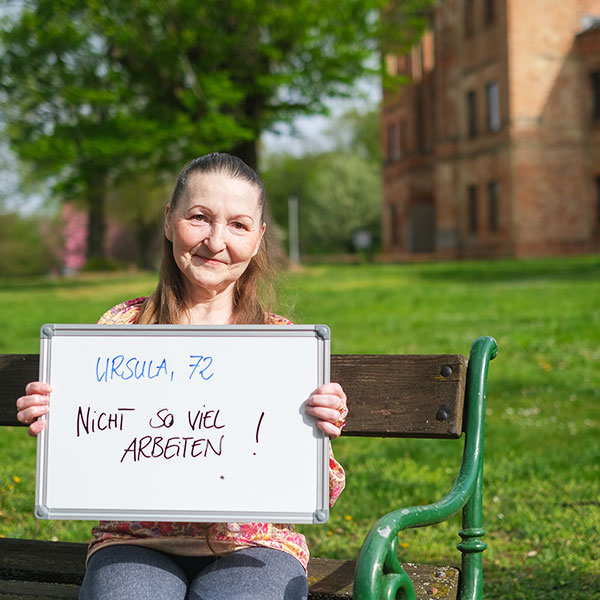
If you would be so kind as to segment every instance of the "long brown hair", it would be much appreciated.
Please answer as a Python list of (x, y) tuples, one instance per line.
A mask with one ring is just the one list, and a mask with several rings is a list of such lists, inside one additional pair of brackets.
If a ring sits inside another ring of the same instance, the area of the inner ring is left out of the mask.
[[(146, 299), (136, 320), (140, 324), (166, 324), (179, 323), (186, 309), (184, 293), (184, 281), (183, 276), (173, 256), (173, 244), (164, 236), (163, 241), (158, 285), (155, 291)], [(259, 291), (272, 290), (272, 278), (274, 271), (267, 247), (266, 234), (262, 239), (258, 252), (251, 260), (243, 274), (235, 283), (233, 301), (233, 323), (265, 324), (267, 316), (259, 297)], [(265, 222), (266, 202), (264, 185), (254, 170), (237, 157), (223, 153), (213, 153), (195, 159), (185, 165), (178, 177), (169, 206), (171, 211), (175, 208), (180, 198), (187, 192), (190, 176), (200, 173), (224, 173), (236, 178), (243, 179), (256, 187), (259, 192), (259, 203), (262, 221)]]

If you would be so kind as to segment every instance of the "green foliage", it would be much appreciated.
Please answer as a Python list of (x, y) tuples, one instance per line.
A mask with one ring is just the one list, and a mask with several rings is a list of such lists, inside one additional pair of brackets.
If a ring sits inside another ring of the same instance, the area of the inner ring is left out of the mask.
[(330, 252), (352, 251), (352, 235), (356, 230), (367, 229), (376, 237), (380, 228), (380, 213), (381, 199), (379, 170), (358, 156), (334, 153), (320, 156), (318, 168), (309, 182), (302, 200), (307, 204), (303, 221), (306, 225), (304, 238), (308, 250)]
[(266, 158), (263, 174), (273, 216), (280, 228), (287, 233), (288, 199), (295, 195), (299, 201), (299, 232), (301, 251), (306, 254), (344, 253), (353, 251), (353, 234), (360, 229), (370, 231), (374, 247), (378, 244), (380, 236), (381, 192), (380, 176), (378, 111), (374, 109), (365, 113), (352, 110), (335, 120), (331, 128), (331, 135), (336, 147), (333, 151), (296, 157), (288, 155), (270, 156)]
[(40, 227), (43, 222), (42, 218), (36, 217), (23, 217), (16, 214), (0, 214), (0, 274), (5, 277), (9, 276), (34, 275), (46, 274), (59, 266), (57, 257), (52, 253), (50, 242), (47, 237), (43, 236)]
[(162, 237), (159, 233), (162, 224), (165, 207), (169, 201), (174, 183), (155, 173), (142, 173), (123, 179), (110, 191), (107, 201), (108, 214), (117, 215), (121, 224), (125, 225), (132, 235), (135, 243), (135, 255), (137, 259), (137, 267), (146, 270), (156, 269), (158, 261), (159, 241)]
[[(246, 140), (256, 140), (259, 133), (276, 122), (297, 115), (325, 111), (324, 98), (351, 95), (353, 82), (369, 70), (364, 61), (376, 51), (384, 31), (376, 16), (383, 0), (321, 0), (317, 3), (300, 0), (282, 3), (239, 0), (225, 4), (219, 0), (198, 3), (182, 0), (166, 3), (143, 1), (36, 0), (26, 4), (20, 17), (6, 23), (2, 36), (0, 87), (7, 101), (4, 106), (11, 129), (11, 141), (20, 156), (35, 167), (39, 175), (58, 175), (68, 191), (75, 186), (82, 172), (97, 167), (118, 172), (129, 166), (161, 166), (170, 169), (211, 148), (232, 148)], [(387, 29), (385, 35), (394, 40), (401, 35), (398, 27)]]
[(381, 165), (380, 120), (380, 107), (376, 106), (365, 112), (353, 108), (335, 120), (326, 133), (335, 141), (334, 145), (338, 150), (357, 155), (377, 166)]
[(119, 263), (119, 261), (109, 257), (100, 257), (96, 256), (91, 258), (87, 260), (83, 268), (83, 271), (88, 272), (101, 271), (99, 272), (108, 271), (118, 271), (122, 269), (123, 265)]
[(70, 182), (85, 165), (118, 170), (124, 163), (151, 160), (169, 168), (212, 147), (230, 148), (246, 139), (256, 139), (258, 133), (276, 121), (299, 114), (324, 111), (323, 98), (351, 93), (353, 81), (365, 72), (364, 60), (374, 52), (382, 31), (375, 16), (382, 0), (321, 0), (317, 3), (300, 0), (282, 3), (239, 0), (225, 4), (217, 0), (200, 3), (180, 0), (168, 3), (148, 2), (38, 0), (27, 3), (19, 20), (4, 27), (0, 85), (11, 103), (5, 106), (14, 129), (11, 139), (22, 158)]

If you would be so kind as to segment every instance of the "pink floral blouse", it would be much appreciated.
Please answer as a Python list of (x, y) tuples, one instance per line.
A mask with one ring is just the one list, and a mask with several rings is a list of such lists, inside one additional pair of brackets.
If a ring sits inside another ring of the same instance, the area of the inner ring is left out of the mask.
[[(245, 548), (259, 546), (274, 548), (288, 553), (300, 560), (306, 571), (309, 558), (309, 553), (305, 538), (302, 534), (296, 532), (293, 525), (287, 524), (257, 523), (214, 523), (123, 521), (101, 521), (92, 531), (93, 538), (89, 548), (88, 557), (97, 550), (113, 544), (135, 544), (179, 555), (198, 556), (228, 553)], [(134, 324), (143, 302), (146, 298), (138, 298), (120, 303), (109, 310), (98, 320), (98, 324)], [(332, 506), (345, 486), (345, 474), (343, 468), (335, 459), (330, 446), (329, 469), (330, 506)], [(289, 320), (274, 314), (269, 316), (269, 324), (292, 324)]]

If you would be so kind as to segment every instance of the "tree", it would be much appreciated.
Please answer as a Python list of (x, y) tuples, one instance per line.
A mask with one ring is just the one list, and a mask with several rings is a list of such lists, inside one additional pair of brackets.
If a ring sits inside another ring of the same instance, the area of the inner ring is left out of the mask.
[(348, 111), (333, 121), (327, 132), (328, 136), (332, 139), (337, 150), (344, 151), (356, 155), (377, 166), (381, 164), (380, 117), (380, 110), (378, 105), (364, 112), (354, 108)]
[(62, 227), (62, 243), (59, 254), (62, 260), (62, 268), (65, 273), (70, 274), (75, 273), (81, 269), (85, 263), (85, 250), (87, 222), (86, 215), (76, 209), (71, 203), (64, 203), (62, 207), (60, 218)]
[[(324, 98), (352, 95), (352, 84), (368, 70), (364, 61), (383, 44), (406, 39), (406, 27), (382, 27), (377, 16), (387, 0), (202, 0), (28, 0), (18, 18), (6, 20), (0, 41), (0, 86), (12, 149), (30, 168), (31, 177), (52, 178), (54, 190), (64, 197), (78, 197), (89, 207), (89, 256), (101, 256), (104, 227), (104, 199), (113, 183), (144, 172), (174, 172), (187, 159), (212, 149), (229, 150), (256, 167), (259, 133), (296, 115), (324, 112)], [(432, 0), (397, 1), (409, 7), (411, 17)], [(412, 31), (416, 25), (402, 16)]]
[(43, 228), (44, 220), (41, 224), (39, 218), (22, 216), (15, 213), (0, 213), (0, 273), (3, 277), (27, 275), (42, 275), (60, 268), (60, 261), (55, 252), (60, 243), (53, 232), (44, 232)]
[(107, 199), (108, 210), (119, 215), (120, 223), (126, 226), (132, 236), (136, 251), (137, 267), (144, 270), (155, 270), (160, 247), (157, 243), (165, 207), (169, 200), (173, 187), (172, 182), (166, 182), (150, 173), (143, 173), (136, 177), (125, 180), (112, 190)]
[(366, 230), (376, 239), (380, 228), (381, 200), (379, 170), (358, 155), (335, 152), (321, 156), (320, 167), (315, 173), (304, 199), (307, 208), (304, 220), (306, 229), (305, 238), (308, 248), (322, 252), (353, 252), (353, 235), (359, 230)]
[(332, 138), (337, 146), (331, 151), (297, 157), (287, 155), (267, 156), (264, 178), (272, 214), (278, 226), (285, 232), (287, 228), (287, 214), (288, 198), (294, 194), (299, 200), (300, 242), (303, 253), (343, 253), (353, 250), (353, 234), (360, 229), (370, 232), (374, 245), (380, 237), (381, 192), (380, 179), (378, 108), (363, 113), (352, 110), (335, 120), (331, 126)]
[[(150, 100), (135, 92), (116, 61), (112, 60), (108, 41), (92, 18), (94, 3), (80, 0), (38, 0), (27, 4), (19, 18), (3, 31), (0, 64), (0, 90), (3, 94), (2, 105), (11, 146), (23, 163), (28, 166), (30, 178), (50, 181), (57, 194), (66, 199), (79, 199), (89, 210), (88, 258), (104, 257), (105, 199), (114, 182), (138, 172), (158, 168), (157, 155), (171, 151), (181, 157), (169, 143), (171, 137), (193, 140), (204, 140), (198, 133), (210, 128), (213, 141), (227, 138), (235, 128), (232, 117), (208, 114), (197, 122), (195, 136), (171, 119), (150, 118), (140, 110), (135, 111), (135, 104), (146, 105)], [(187, 151), (199, 153), (209, 151), (210, 142), (188, 142)]]

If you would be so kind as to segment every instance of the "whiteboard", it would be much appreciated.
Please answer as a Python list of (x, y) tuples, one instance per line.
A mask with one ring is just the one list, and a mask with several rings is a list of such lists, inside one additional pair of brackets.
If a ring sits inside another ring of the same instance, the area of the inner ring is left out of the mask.
[(305, 400), (316, 387), (329, 381), (330, 331), (326, 325), (238, 325), (218, 326), (45, 324), (41, 329), (40, 380), (51, 384), (50, 410), (45, 417), (47, 425), (38, 437), (35, 515), (43, 519), (90, 519), (167, 521), (324, 523), (329, 517), (328, 455), (329, 440), (305, 413)]

